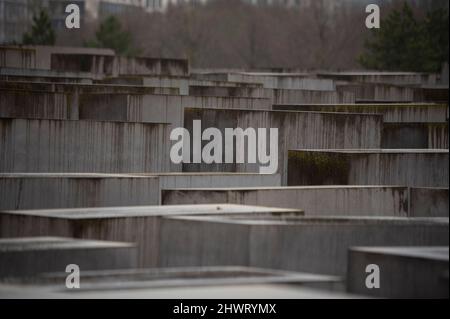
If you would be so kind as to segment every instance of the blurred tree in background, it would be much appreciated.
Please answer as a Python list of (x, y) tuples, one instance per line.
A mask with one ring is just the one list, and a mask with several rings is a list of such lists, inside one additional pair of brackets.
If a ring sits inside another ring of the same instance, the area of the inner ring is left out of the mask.
[(87, 42), (84, 44), (89, 47), (106, 48), (113, 49), (117, 54), (125, 56), (133, 56), (137, 54), (137, 50), (133, 47), (131, 35), (130, 33), (122, 29), (121, 23), (117, 17), (113, 16), (109, 16), (101, 23), (95, 34), (95, 39)]
[(366, 52), (361, 55), (359, 59), (360, 64), (366, 68), (377, 70), (431, 72), (438, 72), (441, 68), (443, 63), (448, 61), (448, 28), (449, 24), (448, 15), (448, 10), (441, 8), (428, 12), (426, 16), (420, 20), (416, 18), (410, 6), (405, 2), (401, 10), (393, 10), (386, 19), (382, 20), (380, 29), (373, 29), (371, 37), (365, 41), (364, 45)]
[(45, 10), (39, 10), (39, 12), (33, 15), (33, 22), (32, 26), (31, 31), (24, 34), (22, 42), (26, 45), (55, 45), (55, 33), (52, 26), (49, 16)]

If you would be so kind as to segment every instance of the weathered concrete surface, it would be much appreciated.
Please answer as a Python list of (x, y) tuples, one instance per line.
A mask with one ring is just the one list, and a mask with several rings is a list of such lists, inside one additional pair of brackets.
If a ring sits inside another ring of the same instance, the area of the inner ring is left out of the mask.
[(269, 99), (259, 98), (219, 97), (202, 97), (162, 95), (111, 94), (87, 94), (81, 96), (80, 107), (80, 119), (90, 119), (116, 121), (146, 122), (151, 123), (169, 123), (176, 127), (183, 127), (184, 109), (189, 107), (210, 108), (235, 109), (262, 109), (269, 110), (271, 106)]
[(448, 136), (448, 122), (443, 123), (389, 123), (383, 125), (383, 129), (381, 147), (388, 149), (417, 148), (422, 149), (426, 148), (433, 149), (449, 149)]
[(167, 205), (228, 203), (274, 207), (293, 208), (300, 208), (304, 210), (306, 215), (311, 216), (329, 215), (334, 216), (349, 216), (353, 215), (360, 216), (408, 216), (408, 189), (404, 187), (362, 186), (304, 186), (306, 187), (248, 188), (179, 189), (166, 189), (162, 191), (162, 204)]
[(415, 101), (427, 101), (439, 103), (448, 103), (449, 99), (449, 87), (448, 82), (444, 85), (435, 85), (422, 87), (419, 89), (415, 89), (414, 100)]
[(321, 91), (311, 90), (274, 89), (262, 88), (234, 87), (201, 86), (189, 86), (189, 94), (193, 96), (231, 96), (263, 98), (268, 98), (273, 104), (294, 103), (354, 103), (355, 101), (354, 94), (349, 92)]
[(163, 124), (118, 123), (108, 122), (82, 121), (3, 119), (0, 122), (0, 129), (2, 136), (0, 143), (0, 172), (104, 172), (108, 173), (127, 172), (166, 172), (170, 170), (171, 163), (169, 156), (169, 137), (168, 126)]
[(51, 70), (35, 69), (0, 68), (0, 79), (10, 81), (23, 81), (46, 82), (51, 82), (58, 83), (62, 82), (67, 83), (73, 83), (92, 84), (94, 76), (90, 73), (82, 72), (63, 72)]
[(132, 175), (124, 174), (38, 173), (0, 173), (0, 209), (38, 209), (61, 208), (121, 206), (154, 205), (160, 205), (160, 189), (165, 188), (218, 187), (249, 187), (280, 186), (280, 175), (255, 174), (211, 173), (178, 173), (156, 174), (140, 174)]
[(448, 123), (448, 106), (445, 104), (397, 104), (356, 104), (352, 105), (344, 104), (322, 104), (274, 105), (273, 110), (300, 111), (333, 112), (377, 114), (383, 114), (383, 119), (384, 123)]
[(409, 201), (409, 209), (411, 217), (449, 217), (449, 188), (410, 188)]
[(407, 87), (389, 84), (357, 83), (338, 83), (336, 86), (336, 90), (339, 92), (350, 92), (354, 94), (356, 102), (371, 101), (384, 102), (382, 101), (409, 102), (415, 101), (415, 92), (418, 88)]
[[(78, 292), (87, 292), (95, 290), (104, 290), (117, 289), (118, 285), (123, 289), (152, 288), (156, 289), (160, 288), (204, 286), (262, 284), (289, 284), (299, 288), (305, 287), (323, 289), (330, 291), (338, 290), (345, 291), (341, 277), (282, 271), (248, 267), (217, 266), (215, 267), (191, 267), (169, 268), (138, 269), (94, 271), (83, 271), (82, 286)], [(42, 286), (51, 285), (55, 288), (65, 288), (66, 273), (46, 274), (30, 280), (14, 281), (14, 283), (31, 283)]]
[(28, 68), (28, 69), (36, 67), (36, 57), (35, 50), (28, 48), (24, 48), (9, 46), (0, 46), (0, 67), (3, 68), (7, 67), (12, 68)]
[(93, 207), (112, 206), (153, 205), (159, 205), (160, 191), (160, 179), (156, 176), (144, 177), (120, 175), (96, 174), (46, 174), (42, 173), (32, 174), (0, 174), (0, 209), (32, 209), (55, 208)]
[(135, 85), (105, 84), (93, 84), (71, 83), (34, 82), (22, 81), (0, 81), (0, 84), (4, 89), (13, 90), (42, 91), (46, 91), (58, 93), (85, 94), (90, 93), (116, 93), (139, 94), (166, 94), (177, 95), (179, 92), (178, 88), (174, 87), (139, 86)]
[(265, 88), (278, 89), (307, 90), (330, 91), (335, 91), (336, 87), (334, 81), (327, 79), (321, 79), (308, 77), (308, 74), (294, 73), (274, 73), (252, 72), (227, 72), (217, 73), (211, 72), (213, 73), (201, 73), (193, 74), (194, 78), (206, 80), (235, 82), (256, 83), (261, 83)]
[(162, 189), (162, 205), (199, 204), (229, 203), (245, 205), (252, 205), (300, 209), (304, 210), (306, 215), (311, 216), (327, 215), (332, 216), (370, 216), (449, 217), (449, 208), (448, 188), (410, 188), (398, 186), (315, 186), (228, 188), (194, 188)]
[(369, 71), (365, 72), (322, 72), (317, 74), (319, 78), (332, 79), (338, 81), (358, 82), (367, 83), (375, 83), (418, 86), (425, 85), (435, 85), (437, 81), (437, 74), (408, 72), (388, 72)]
[(166, 216), (193, 215), (218, 215), (225, 216), (232, 215), (236, 217), (250, 216), (295, 216), (304, 214), (301, 210), (285, 209), (235, 205), (181, 205), (179, 206), (146, 206), (124, 207), (63, 209), (47, 210), (16, 210), (0, 212), (0, 237), (49, 236), (58, 236), (131, 242), (136, 243), (138, 248), (139, 266), (154, 267), (160, 266), (160, 260), (161, 252), (159, 246), (159, 241), (162, 234), (160, 226), (161, 217)]
[(432, 245), (447, 246), (449, 241), (449, 218), (434, 218), (420, 219), (416, 218), (372, 217), (284, 217), (237, 218), (218, 216), (190, 217), (182, 216), (180, 217), (166, 217), (161, 220), (160, 236), (160, 262), (162, 267), (183, 266), (232, 265), (245, 265), (274, 269), (282, 269), (345, 276), (347, 267), (347, 251), (350, 246), (423, 246)]
[(289, 150), (288, 179), (288, 185), (404, 185), (412, 187), (448, 187), (448, 150), (391, 150), (387, 149), (347, 150), (311, 150)]
[(50, 272), (65, 272), (67, 264), (77, 264), (82, 270), (120, 269), (136, 267), (137, 255), (135, 245), (128, 243), (85, 240), (57, 237), (28, 237), (24, 238), (14, 238), (0, 239), (0, 278), (36, 276), (41, 273)]
[(130, 58), (128, 57), (116, 57), (117, 70), (111, 75), (151, 75), (174, 76), (185, 76), (189, 75), (189, 61), (185, 59), (169, 59), (159, 58), (137, 57)]
[[(347, 288), (349, 292), (387, 298), (438, 298), (449, 299), (449, 294), (448, 276), (449, 270), (449, 247), (354, 247), (349, 250), (348, 272), (347, 279)], [(366, 265), (374, 264), (378, 266), (380, 270), (380, 287), (377, 289), (367, 289), (365, 283), (368, 274), (365, 271)]]
[[(185, 127), (190, 131), (192, 136), (192, 126), (194, 120), (201, 120), (202, 129), (213, 127), (219, 129), (224, 137), (225, 128), (240, 128), (244, 130), (248, 128), (266, 128), (266, 132), (271, 128), (278, 128), (278, 171), (282, 177), (282, 184), (286, 186), (287, 178), (287, 154), (289, 149), (300, 148), (378, 148), (381, 141), (381, 135), (382, 115), (321, 113), (311, 112), (292, 112), (268, 111), (211, 109), (186, 108), (184, 119)], [(258, 172), (260, 164), (192, 164), (183, 164), (183, 171), (217, 171), (240, 172)], [(269, 132), (267, 132), (267, 145), (269, 145)], [(204, 146), (208, 141), (203, 141)], [(223, 146), (226, 139), (223, 139)]]
[(4, 117), (23, 118), (64, 119), (79, 119), (79, 103), (80, 95), (97, 93), (106, 94), (116, 94), (120, 93), (133, 94), (178, 94), (178, 88), (165, 88), (145, 87), (118, 85), (109, 85), (62, 83), (36, 82), (17, 82), (1, 81), (0, 98), (0, 116)]
[(30, 118), (53, 119), (75, 119), (77, 112), (76, 108), (71, 102), (71, 98), (67, 94), (42, 91), (16, 90), (3, 89), (0, 89), (0, 117), (19, 118)]
[(190, 91), (190, 86), (201, 87), (205, 86), (239, 88), (263, 88), (262, 84), (254, 83), (223, 82), (217, 81), (197, 80), (189, 77), (173, 76), (168, 77), (164, 76), (143, 76), (135, 75), (133, 76), (122, 76), (111, 78), (107, 78), (100, 81), (98, 83), (115, 84), (149, 86), (164, 88), (178, 88), (180, 92), (179, 95), (189, 95)]
[(55, 291), (52, 287), (14, 285), (8, 284), (0, 284), (0, 298), (9, 299), (21, 299), (25, 298), (30, 299), (198, 299), (202, 300), (209, 299), (248, 299), (250, 295), (252, 299), (260, 299), (263, 301), (269, 299), (333, 299), (366, 298), (360, 296), (339, 292), (331, 292), (324, 290), (306, 287), (297, 287), (287, 284), (277, 284), (239, 284), (183, 287), (151, 287), (147, 289), (141, 287), (122, 289), (108, 289), (96, 291), (81, 292), (62, 290)]
[(5, 67), (67, 71), (79, 71), (92, 73), (95, 77), (100, 79), (106, 76), (129, 75), (137, 74), (146, 75), (161, 75), (172, 76), (189, 75), (189, 64), (188, 60), (182, 59), (171, 59), (140, 57), (125, 57), (115, 56), (114, 50), (98, 48), (68, 47), (48, 46), (2, 46), (0, 49), (0, 66)]

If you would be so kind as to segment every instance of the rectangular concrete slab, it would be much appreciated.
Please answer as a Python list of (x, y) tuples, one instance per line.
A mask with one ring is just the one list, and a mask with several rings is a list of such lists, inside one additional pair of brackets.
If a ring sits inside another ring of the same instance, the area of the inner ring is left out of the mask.
[(411, 149), (415, 148), (422, 149), (426, 148), (433, 149), (448, 149), (448, 122), (444, 123), (387, 123), (383, 124), (382, 140), (381, 143), (382, 148), (393, 149)]
[(132, 122), (169, 123), (176, 127), (182, 127), (183, 123), (184, 109), (189, 107), (210, 108), (235, 109), (262, 109), (269, 110), (271, 106), (270, 100), (263, 98), (223, 97), (203, 97), (168, 95), (119, 94), (85, 94), (81, 96), (80, 105), (80, 119), (87, 119)]
[(58, 237), (27, 237), (23, 238), (12, 238), (0, 239), (0, 278), (4, 279), (12, 277), (26, 277), (35, 276), (41, 273), (50, 272), (65, 272), (67, 265), (73, 264), (78, 265), (81, 271), (86, 270), (116, 269), (125, 268), (136, 267), (137, 253), (135, 246), (129, 243), (87, 240)]
[(228, 205), (190, 205), (168, 206), (150, 206), (64, 209), (44, 210), (17, 210), (0, 212), (0, 237), (49, 236), (58, 236), (131, 242), (136, 243), (138, 247), (139, 261), (139, 266), (154, 267), (159, 266), (159, 260), (161, 253), (159, 249), (159, 239), (161, 235), (160, 222), (162, 216), (193, 215), (222, 215), (245, 216), (300, 215), (304, 215), (301, 210), (270, 208), (254, 206)]
[(70, 173), (0, 173), (0, 209), (33, 209), (120, 206), (160, 205), (160, 191), (164, 188), (219, 187), (232, 187), (243, 186), (247, 187), (266, 186), (280, 186), (280, 175), (231, 173), (164, 173), (132, 174)]
[(288, 168), (289, 174), (288, 185), (404, 185), (412, 187), (448, 187), (448, 150), (393, 149), (327, 150), (290, 150)]
[(353, 246), (405, 246), (448, 245), (449, 237), (448, 218), (421, 218), (377, 217), (262, 217), (257, 218), (225, 216), (180, 216), (178, 217), (164, 217), (161, 222), (160, 261), (162, 267), (224, 265), (238, 265), (309, 272), (345, 276), (347, 267), (347, 249)]
[(358, 113), (373, 114), (383, 114), (383, 123), (446, 123), (448, 120), (448, 107), (446, 104), (424, 103), (405, 103), (385, 104), (379, 103), (381, 104), (290, 104), (283, 104), (273, 105), (273, 110), (302, 111), (331, 112)]
[[(85, 292), (102, 290), (133, 289), (184, 287), (231, 285), (262, 284), (290, 284), (299, 287), (321, 288), (330, 291), (343, 291), (343, 282), (341, 277), (273, 270), (247, 267), (237, 267), (229, 266), (225, 267), (217, 266), (215, 267), (196, 267), (162, 268), (88, 271), (83, 271), (83, 284), (78, 292)], [(24, 283), (32, 283), (44, 287), (50, 285), (59, 290), (65, 290), (65, 280), (67, 273), (49, 273), (34, 278), (13, 282)]]
[(449, 205), (448, 188), (410, 188), (398, 186), (312, 186), (278, 187), (225, 188), (196, 188), (162, 189), (162, 205), (199, 204), (230, 203), (237, 204), (289, 208), (302, 208), (307, 216), (312, 216), (326, 215), (331, 216), (365, 216), (430, 217), (448, 217)]
[(310, 74), (298, 73), (275, 73), (253, 72), (206, 72), (202, 73), (197, 73), (192, 75), (196, 78), (207, 80), (235, 82), (258, 83), (263, 84), (265, 88), (278, 89), (310, 90), (327, 91), (335, 91), (336, 87), (334, 82), (332, 80), (326, 79), (311, 78)]
[(167, 124), (152, 124), (82, 121), (58, 120), (14, 119), (0, 118), (0, 128), (2, 135), (0, 142), (0, 148), (3, 152), (0, 156), (0, 172), (100, 172), (107, 173), (130, 172), (164, 172), (172, 169), (176, 170), (176, 166), (171, 165), (169, 154), (169, 129)]
[[(301, 112), (238, 110), (212, 109), (186, 108), (184, 119), (184, 127), (189, 131), (192, 139), (193, 120), (201, 120), (201, 130), (211, 127), (219, 129), (224, 137), (226, 128), (234, 129), (239, 128), (243, 129), (252, 128), (256, 133), (258, 129), (266, 129), (266, 145), (269, 145), (269, 128), (278, 128), (278, 171), (282, 177), (282, 184), (287, 185), (287, 154), (289, 149), (300, 148), (326, 148), (378, 148), (381, 141), (381, 135), (382, 115), (377, 115)], [(192, 163), (183, 165), (183, 171), (217, 171), (240, 172), (259, 172), (261, 166), (267, 166), (267, 163), (252, 164), (248, 163), (241, 164), (237, 163), (227, 164), (201, 164)], [(225, 149), (225, 138), (222, 138), (222, 149)], [(225, 163), (225, 152), (223, 152), (222, 163)], [(202, 141), (202, 146), (206, 145), (207, 141)], [(246, 148), (245, 154), (249, 153)]]
[[(347, 291), (354, 293), (368, 295), (375, 297), (392, 298), (433, 298), (448, 299), (449, 295), (449, 247), (437, 247), (431, 246), (429, 247), (354, 247), (349, 250), (348, 272), (347, 279)], [(376, 265), (379, 270), (379, 288), (375, 289), (368, 289), (366, 286), (366, 279), (368, 275), (366, 271), (367, 265)]]
[(161, 287), (157, 288), (153, 287), (146, 289), (139, 288), (131, 289), (114, 289), (93, 291), (78, 293), (71, 291), (56, 291), (50, 287), (12, 285), (10, 284), (0, 284), (0, 298), (13, 298), (18, 299), (22, 298), (33, 299), (197, 299), (201, 300), (208, 299), (248, 299), (250, 295), (252, 299), (260, 299), (263, 301), (269, 299), (334, 299), (367, 298), (340, 292), (331, 292), (324, 290), (306, 287), (297, 287), (287, 284), (258, 284), (236, 285), (201, 286), (183, 287)]
[(348, 92), (324, 91), (310, 90), (279, 89), (263, 88), (233, 87), (203, 86), (195, 86), (191, 85), (189, 88), (189, 94), (193, 96), (230, 96), (251, 97), (268, 98), (273, 104), (290, 103), (354, 103), (355, 99), (353, 94)]

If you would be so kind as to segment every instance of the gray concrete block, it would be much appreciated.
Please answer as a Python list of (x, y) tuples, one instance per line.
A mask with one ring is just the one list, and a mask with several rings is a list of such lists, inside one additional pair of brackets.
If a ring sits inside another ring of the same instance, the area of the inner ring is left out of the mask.
[(63, 72), (51, 70), (39, 69), (31, 69), (9, 68), (0, 68), (0, 79), (10, 81), (32, 81), (36, 82), (69, 83), (92, 84), (94, 76), (90, 73), (84, 72)]
[(444, 123), (389, 123), (383, 125), (382, 139), (381, 144), (382, 148), (391, 149), (410, 149), (414, 148), (423, 149), (427, 148), (432, 149), (449, 149), (448, 138), (448, 122)]
[[(282, 177), (282, 184), (287, 185), (287, 154), (289, 149), (300, 148), (378, 148), (381, 141), (381, 135), (382, 115), (325, 113), (307, 112), (292, 112), (270, 111), (210, 109), (189, 108), (185, 110), (184, 127), (190, 131), (192, 136), (192, 126), (194, 120), (201, 120), (202, 129), (213, 127), (219, 129), (224, 137), (225, 128), (240, 128), (244, 130), (248, 128), (265, 128), (268, 132), (270, 128), (278, 128), (278, 171)], [(260, 167), (259, 163), (255, 164), (246, 163), (242, 164), (199, 164), (192, 163), (183, 165), (183, 171), (217, 171), (240, 172), (258, 172)], [(267, 132), (267, 145), (269, 145), (269, 133)], [(222, 145), (226, 142), (223, 138)], [(203, 141), (203, 146), (208, 142)]]
[[(449, 247), (445, 247), (354, 247), (349, 250), (348, 272), (347, 279), (347, 290), (352, 293), (377, 297), (390, 298), (437, 298), (448, 299), (449, 295), (449, 283), (448, 279), (449, 269)], [(379, 266), (379, 288), (368, 289), (366, 286), (366, 278), (369, 274), (365, 272), (367, 265), (373, 265)]]
[(46, 91), (13, 90), (1, 88), (0, 91), (0, 117), (15, 118), (61, 119), (77, 119), (76, 115), (78, 112), (75, 105), (74, 106), (70, 96), (64, 93), (57, 93)]
[(133, 175), (125, 174), (61, 173), (0, 173), (0, 209), (35, 209), (91, 207), (120, 206), (160, 205), (160, 189), (165, 188), (218, 187), (233, 187), (280, 186), (280, 176), (263, 174), (205, 173), (183, 173), (137, 174)]
[(437, 82), (437, 74), (427, 73), (405, 72), (368, 71), (363, 71), (349, 72), (343, 71), (345, 72), (321, 72), (316, 75), (320, 78), (331, 79), (338, 81), (343, 81), (354, 82), (387, 84), (400, 85), (420, 86), (423, 85), (435, 85)]
[(70, 238), (54, 237), (30, 237), (26, 238), (12, 238), (0, 239), (0, 278), (4, 279), (11, 277), (28, 277), (47, 272), (65, 272), (67, 264), (75, 264), (79, 266), (81, 272), (85, 270), (115, 269), (136, 267), (137, 253), (135, 245), (128, 243), (86, 240), (82, 240)]
[(419, 89), (417, 88), (389, 84), (373, 83), (338, 83), (336, 89), (339, 92), (350, 92), (354, 94), (356, 102), (367, 101), (388, 102), (392, 101), (401, 102), (410, 102), (415, 101), (415, 91)]
[(25, 298), (30, 299), (94, 299), (198, 299), (202, 300), (207, 299), (248, 299), (250, 295), (252, 299), (261, 299), (263, 303), (266, 299), (333, 299), (366, 298), (360, 296), (339, 292), (331, 292), (324, 290), (306, 287), (297, 287), (287, 284), (249, 284), (241, 285), (237, 284), (223, 285), (180, 287), (160, 287), (125, 289), (108, 289), (97, 291), (86, 291), (78, 293), (75, 291), (56, 291), (50, 287), (0, 284), (0, 298), (11, 299), (21, 299)]
[(347, 251), (350, 246), (407, 246), (448, 245), (449, 235), (448, 218), (434, 218), (420, 219), (385, 217), (284, 217), (237, 218), (220, 216), (189, 217), (164, 217), (161, 222), (160, 254), (160, 263), (162, 267), (183, 266), (238, 265), (309, 272), (345, 276), (347, 267)]
[(413, 187), (448, 187), (448, 150), (391, 150), (387, 149), (347, 150), (311, 150), (289, 150), (288, 179), (288, 185), (403, 185)]
[(355, 99), (353, 94), (348, 92), (322, 91), (312, 90), (275, 89), (263, 88), (234, 87), (202, 86), (191, 86), (189, 88), (189, 94), (193, 96), (231, 96), (263, 98), (268, 98), (273, 104), (292, 103), (354, 103)]
[(166, 172), (170, 170), (171, 163), (169, 156), (169, 127), (164, 124), (153, 124), (58, 120), (38, 120), (8, 119), (2, 118), (0, 122), (0, 128), (2, 135), (0, 146), (2, 153), (0, 157), (0, 172), (103, 172), (107, 173), (128, 172)]
[(264, 109), (269, 110), (271, 106), (269, 99), (259, 98), (219, 97), (204, 97), (182, 96), (158, 95), (115, 94), (86, 94), (81, 97), (80, 106), (80, 119), (87, 119), (117, 121), (144, 122), (153, 123), (169, 123), (176, 127), (183, 127), (183, 123), (184, 109), (189, 107), (210, 108), (235, 109)]
[[(159, 247), (159, 242), (162, 231), (160, 227), (161, 217), (165, 216), (194, 215), (215, 215), (219, 214), (225, 216), (232, 215), (236, 217), (250, 216), (270, 216), (274, 215), (289, 216), (295, 216), (304, 214), (301, 210), (270, 208), (252, 206), (230, 205), (182, 205), (178, 206), (146, 206), (124, 207), (64, 209), (46, 210), (17, 210), (0, 212), (0, 237), (49, 236), (57, 236), (130, 242), (136, 243), (138, 248), (138, 266), (155, 267), (160, 266), (160, 260), (162, 252)], [(180, 239), (184, 236), (180, 234)]]
[(397, 186), (312, 186), (278, 187), (225, 188), (182, 188), (162, 189), (162, 205), (199, 204), (232, 203), (233, 204), (291, 208), (295, 209), (300, 208), (309, 216), (318, 216), (322, 215), (335, 216), (370, 216), (449, 217), (449, 205), (448, 188), (412, 188)]
[(410, 188), (409, 201), (409, 209), (411, 217), (449, 217), (449, 188)]
[(323, 104), (283, 104), (273, 105), (273, 110), (298, 111), (329, 112), (356, 113), (377, 114), (383, 114), (383, 123), (447, 123), (448, 119), (448, 106), (445, 104), (436, 104), (432, 103), (426, 104), (404, 104), (397, 103), (393, 104)]
[(336, 87), (334, 82), (332, 80), (326, 79), (311, 78), (311, 76), (307, 74), (297, 73), (275, 73), (253, 72), (209, 72), (205, 73), (201, 73), (193, 74), (194, 77), (199, 79), (217, 81), (241, 82), (250, 83), (261, 83), (265, 88), (278, 89), (308, 90), (329, 91), (335, 91)]
[(17, 82), (1, 81), (0, 83), (4, 88), (0, 89), (0, 117), (19, 118), (62, 119), (68, 119), (79, 120), (79, 107), (80, 95), (97, 93), (102, 94), (117, 94), (121, 93), (138, 94), (178, 94), (178, 88), (162, 88), (115, 85), (109, 85), (62, 83), (36, 82)]
[[(162, 205), (197, 204), (230, 203), (248, 205), (290, 208), (302, 208), (307, 216), (318, 216), (322, 215), (335, 216), (391, 216), (404, 217), (408, 216), (408, 188), (404, 187), (376, 186), (305, 186), (301, 187), (285, 187), (243, 188), (163, 189), (162, 194)], [(438, 212), (434, 211), (429, 217), (438, 216)], [(428, 210), (421, 216), (427, 216)], [(421, 209), (415, 206), (415, 211)]]
[[(306, 287), (334, 291), (344, 291), (343, 281), (340, 277), (264, 269), (248, 267), (235, 267), (231, 266), (225, 267), (218, 266), (214, 267), (193, 267), (165, 268), (114, 270), (83, 271), (82, 286), (78, 292), (85, 292), (102, 290), (106, 291), (120, 289), (158, 289), (162, 288), (208, 286), (262, 284), (288, 284), (300, 288)], [(45, 274), (31, 280), (23, 280), (19, 283), (32, 283), (40, 286), (51, 285), (56, 289), (64, 289), (66, 274), (53, 273), (55, 274)]]

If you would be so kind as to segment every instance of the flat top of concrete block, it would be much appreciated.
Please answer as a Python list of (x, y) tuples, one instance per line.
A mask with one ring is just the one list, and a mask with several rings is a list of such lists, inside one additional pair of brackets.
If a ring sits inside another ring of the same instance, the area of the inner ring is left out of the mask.
[(356, 154), (378, 154), (376, 153), (383, 154), (426, 154), (424, 153), (433, 154), (448, 154), (450, 150), (446, 149), (290, 149), (289, 152), (310, 152), (333, 153)]
[(244, 173), (220, 172), (171, 172), (167, 173), (122, 173), (118, 174), (100, 173), (0, 173), (0, 178), (157, 178), (161, 176), (199, 176), (203, 177), (214, 176), (225, 176), (229, 177), (238, 176), (279, 176), (279, 174)]
[[(312, 283), (337, 283), (343, 281), (340, 277), (307, 273), (283, 271), (248, 267), (232, 266), (213, 266), (209, 267), (190, 267), (168, 268), (141, 269), (97, 270), (83, 272), (83, 290), (95, 290), (125, 288), (167, 287), (198, 286), (213, 285), (279, 283), (301, 284)], [(39, 283), (47, 284), (58, 283), (68, 275), (64, 273), (51, 273), (40, 277), (37, 279)]]
[(238, 217), (218, 215), (219, 216), (168, 216), (163, 218), (168, 219), (201, 222), (223, 223), (230, 224), (236, 224), (256, 226), (268, 226), (272, 225), (287, 226), (302, 226), (332, 225), (341, 227), (347, 225), (388, 225), (409, 226), (418, 225), (430, 225), (449, 226), (449, 218), (442, 217), (424, 218), (392, 217), (353, 216), (322, 216), (318, 217), (300, 216), (254, 216), (238, 216)]
[(40, 250), (78, 249), (112, 248), (129, 247), (134, 247), (135, 244), (129, 243), (94, 240), (77, 239), (61, 237), (25, 237), (23, 238), (10, 238), (0, 239), (0, 252), (6, 252)]
[(232, 215), (241, 214), (268, 214), (281, 215), (285, 214), (294, 215), (303, 215), (303, 210), (243, 205), (227, 204), (201, 204), (199, 205), (178, 205), (156, 206), (111, 207), (93, 208), (54, 209), (40, 210), (22, 210), (0, 211), (0, 214), (9, 214), (18, 215), (37, 216), (53, 218), (74, 219), (85, 219), (143, 217), (160, 216), (195, 215), (207, 215), (228, 214)]
[(387, 255), (391, 255), (410, 258), (429, 259), (434, 260), (449, 261), (449, 246), (425, 246), (421, 247), (419, 246), (417, 247), (354, 247), (350, 248), (351, 251), (364, 252), (375, 254)]
[(120, 289), (82, 292), (82, 289), (76, 289), (60, 291), (55, 290), (50, 287), (0, 284), (0, 298), (18, 298), (40, 299), (63, 298), (70, 299), (74, 298), (79, 299), (90, 298), (111, 299), (209, 299), (213, 298), (220, 299), (248, 299), (250, 295), (252, 299), (336, 299), (359, 298), (367, 298), (359, 296), (339, 292), (330, 292), (312, 288), (282, 284), (255, 284), (233, 285), (199, 286), (159, 288), (152, 287), (147, 289), (140, 288), (132, 289)]

